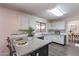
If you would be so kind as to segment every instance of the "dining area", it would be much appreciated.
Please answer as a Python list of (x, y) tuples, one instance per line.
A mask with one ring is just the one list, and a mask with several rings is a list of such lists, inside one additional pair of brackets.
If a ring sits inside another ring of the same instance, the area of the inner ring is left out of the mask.
[(78, 43), (79, 43), (79, 33), (69, 33), (68, 38), (69, 36), (69, 42)]

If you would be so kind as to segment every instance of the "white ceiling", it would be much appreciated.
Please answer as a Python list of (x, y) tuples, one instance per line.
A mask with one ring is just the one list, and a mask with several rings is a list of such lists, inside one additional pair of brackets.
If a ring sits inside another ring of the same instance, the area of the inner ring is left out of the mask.
[[(53, 20), (62, 18), (69, 17), (75, 15), (79, 13), (78, 10), (79, 12), (79, 4), (69, 4), (67, 3), (63, 4), (59, 3), (61, 4), (55, 3), (5, 3), (7, 4), (3, 3), (5, 4), (0, 4), (0, 6), (6, 7), (9, 8), (16, 10), (17, 10), (31, 14), (36, 16), (50, 20)], [(54, 15), (55, 14), (53, 14), (49, 12), (47, 12), (48, 9), (52, 9), (56, 7), (60, 7), (65, 13), (64, 15), (59, 17)]]

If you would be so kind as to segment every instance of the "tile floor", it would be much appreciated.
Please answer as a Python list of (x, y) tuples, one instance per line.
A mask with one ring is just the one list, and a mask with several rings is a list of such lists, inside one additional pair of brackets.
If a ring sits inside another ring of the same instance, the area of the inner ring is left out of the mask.
[[(60, 45), (53, 43), (49, 45), (49, 56), (79, 56), (79, 44), (75, 44), (71, 43), (69, 45), (65, 46)], [(76, 46), (75, 47), (75, 45), (76, 45)]]

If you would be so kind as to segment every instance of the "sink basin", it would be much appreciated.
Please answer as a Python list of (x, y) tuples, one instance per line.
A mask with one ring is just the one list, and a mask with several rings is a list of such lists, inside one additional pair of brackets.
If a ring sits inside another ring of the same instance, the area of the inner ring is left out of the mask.
[(45, 40), (44, 39), (43, 35), (42, 37), (36, 37), (39, 39)]

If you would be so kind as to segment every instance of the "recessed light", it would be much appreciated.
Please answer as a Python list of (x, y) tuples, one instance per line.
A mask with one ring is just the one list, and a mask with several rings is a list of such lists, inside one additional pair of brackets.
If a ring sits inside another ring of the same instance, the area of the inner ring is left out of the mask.
[(58, 8), (53, 8), (55, 9), (47, 10), (57, 16), (62, 16), (63, 14), (63, 12)]

